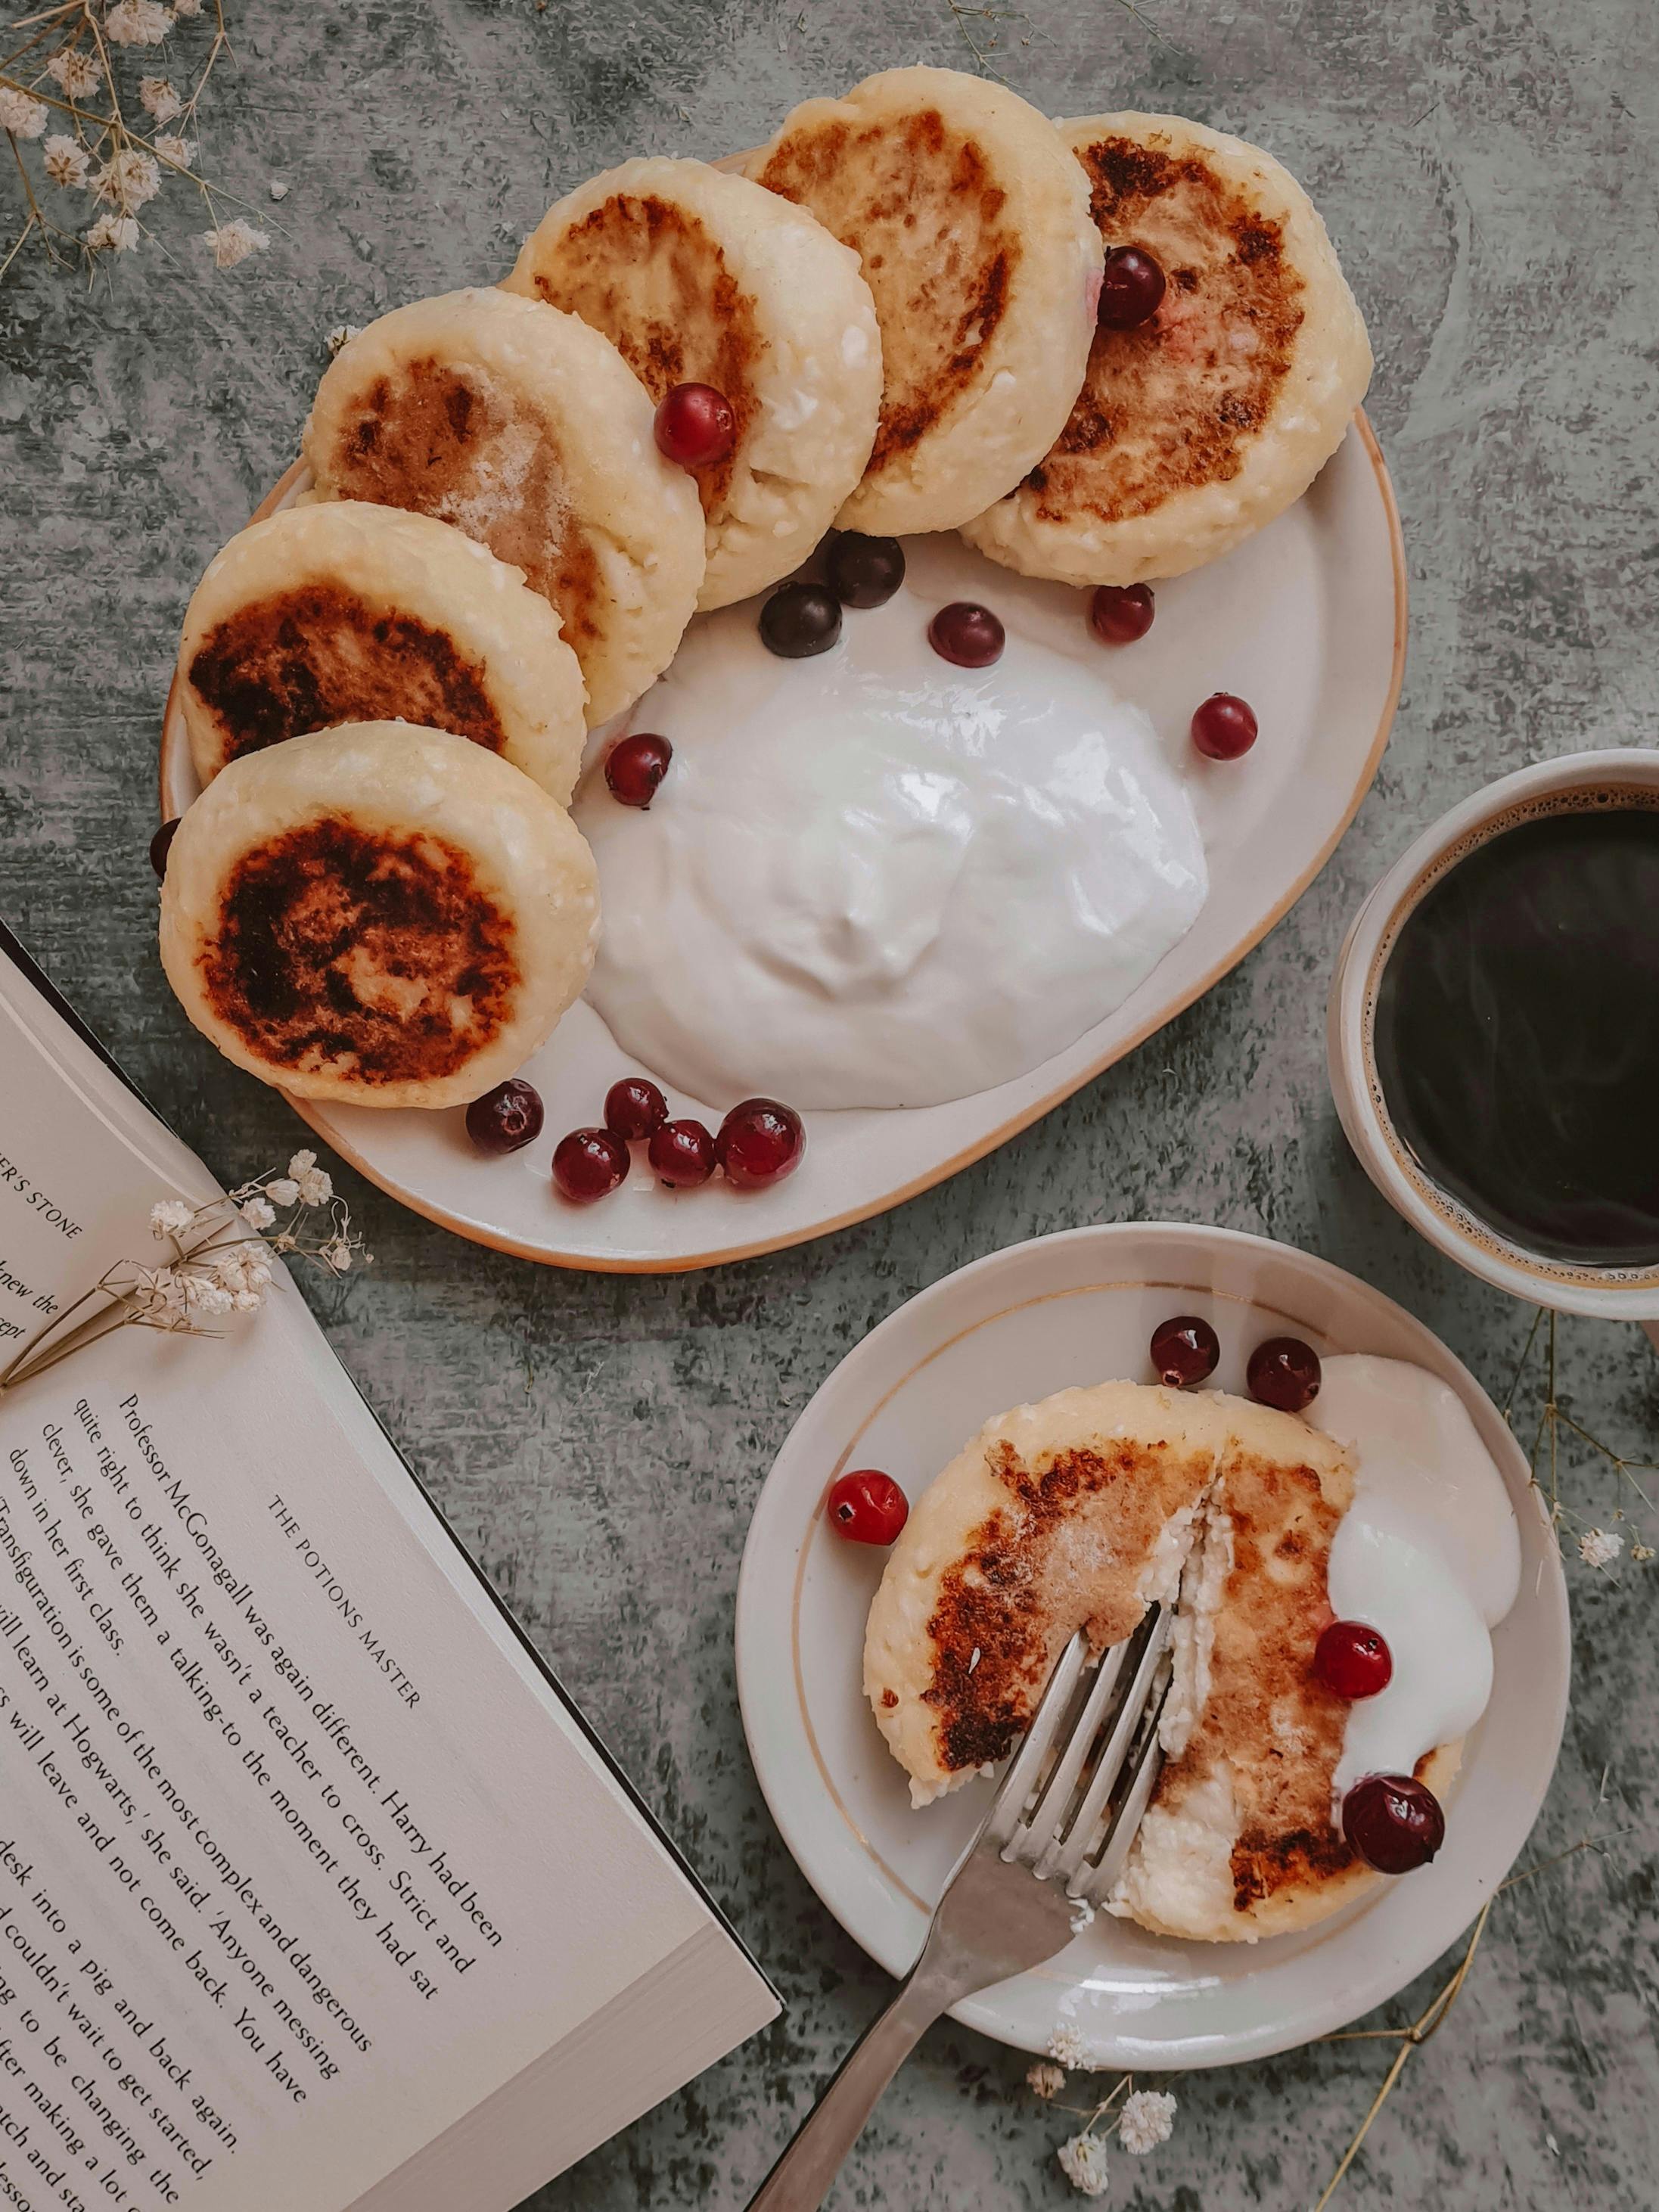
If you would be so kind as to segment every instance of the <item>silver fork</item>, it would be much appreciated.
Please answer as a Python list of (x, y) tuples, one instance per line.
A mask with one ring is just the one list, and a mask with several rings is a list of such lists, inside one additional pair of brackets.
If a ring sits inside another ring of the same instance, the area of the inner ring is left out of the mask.
[(860, 2038), (751, 2202), (748, 2212), (817, 2212), (883, 2091), (927, 2028), (959, 2000), (1050, 1959), (1071, 1941), (1075, 1905), (1103, 1903), (1117, 1879), (1159, 1772), (1158, 1723), (1169, 1687), (1172, 1607), (1152, 1607), (1133, 1635), (1089, 1669), (1086, 1638), (1079, 1631), (1060, 1656), (1030, 1725), (1004, 1775), (984, 1823), (956, 1868), (936, 1909), (921, 1953), (891, 2002)]

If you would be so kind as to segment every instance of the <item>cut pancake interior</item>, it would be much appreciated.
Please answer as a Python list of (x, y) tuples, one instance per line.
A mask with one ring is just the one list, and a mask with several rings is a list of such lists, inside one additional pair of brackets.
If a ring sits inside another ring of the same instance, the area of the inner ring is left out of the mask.
[(758, 592), (791, 573), (812, 550), (861, 477), (875, 436), (881, 391), (880, 344), (872, 303), (856, 256), (803, 210), (741, 177), (693, 160), (635, 159), (586, 183), (554, 205), (526, 244), (507, 287), (581, 317), (614, 343), (655, 403), (680, 383), (704, 383), (721, 393), (733, 410), (737, 433), (730, 453), (695, 473), (706, 517), (708, 567), (698, 605), (716, 608)]
[(1022, 573), (1081, 584), (1124, 584), (1182, 573), (1223, 554), (1298, 498), (1340, 443), (1368, 385), (1372, 359), (1363, 321), (1318, 214), (1293, 177), (1261, 149), (1176, 118), (1125, 112), (1060, 125), (1087, 179), (1093, 216), (1106, 250), (1133, 247), (1156, 262), (1166, 287), (1155, 314), (1133, 328), (1097, 328), (1082, 387), (1060, 436), (1023, 482), (963, 529), (969, 544)]
[(414, 302), (383, 316), (348, 343), (322, 377), (303, 447), (321, 495), (415, 509), (453, 524), (515, 567), (554, 604), (587, 684), (590, 727), (632, 702), (669, 662), (695, 605), (704, 568), (702, 515), (694, 483), (656, 450), (650, 398), (610, 341), (574, 315), (492, 288), (466, 290)]
[(573, 790), (586, 736), (583, 677), (550, 601), (527, 586), (522, 574), (453, 526), (421, 514), (352, 501), (327, 501), (283, 510), (238, 533), (209, 565), (186, 612), (179, 658), (180, 695), (197, 772), (204, 787), (231, 760), (299, 735), (344, 722), (398, 720), (453, 732), (509, 759), (563, 804)]
[(1085, 366), (1103, 254), (1082, 179), (1052, 123), (1006, 88), (957, 72), (913, 66), (872, 76), (841, 100), (811, 100), (793, 111), (771, 143), (751, 158), (748, 173), (770, 190), (801, 204), (860, 257), (880, 325), (884, 384), (879, 426), (865, 477), (841, 512), (842, 526), (870, 533), (904, 533), (956, 527), (1012, 488), (1046, 451), (1064, 424)]
[(447, 1106), (469, 1102), (514, 1073), (545, 1039), (584, 985), (599, 924), (592, 856), (563, 808), (501, 757), (454, 734), (382, 721), (314, 732), (231, 762), (185, 816), (170, 846), (162, 890), (161, 949), (167, 975), (192, 1022), (240, 1066), (295, 1094), (372, 1106)]
[[(1198, 1940), (1247, 1940), (1321, 1920), (1376, 1878), (1352, 1854), (1333, 1821), (1333, 1785), (1348, 1707), (1314, 1674), (1312, 1652), (1330, 1613), (1326, 1574), (1332, 1536), (1353, 1495), (1353, 1470), (1344, 1447), (1295, 1417), (1222, 1394), (1116, 1382), (1065, 1391), (994, 1419), (921, 1495), (890, 1557), (866, 1627), (864, 1685), (877, 1721), (921, 1805), (1006, 1756), (1028, 1723), (1060, 1651), (1080, 1626), (1098, 1650), (1123, 1642), (1152, 1602), (1176, 1601), (1173, 1680), (1161, 1729), (1168, 1757), (1111, 1909), (1157, 1930)], [(1422, 1768), (1448, 1771), (1443, 1751)]]

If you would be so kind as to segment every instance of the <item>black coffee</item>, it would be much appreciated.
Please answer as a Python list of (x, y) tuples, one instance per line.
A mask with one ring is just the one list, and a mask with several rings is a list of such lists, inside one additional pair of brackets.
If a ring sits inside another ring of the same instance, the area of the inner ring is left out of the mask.
[(1659, 1265), (1659, 810), (1632, 805), (1551, 814), (1504, 829), (1474, 849), (1425, 893), (1400, 929), (1380, 978), (1373, 1029), (1376, 1070), (1394, 1127), (1431, 1180), (1505, 1239), (1543, 1256), (1609, 1268)]

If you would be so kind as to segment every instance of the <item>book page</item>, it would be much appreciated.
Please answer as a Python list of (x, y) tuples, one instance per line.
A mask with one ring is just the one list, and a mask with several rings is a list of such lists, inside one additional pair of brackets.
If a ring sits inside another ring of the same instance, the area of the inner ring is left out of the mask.
[[(712, 1917), (543, 1684), (532, 1685), (462, 1568), (422, 1540), (419, 1495), (327, 1355), (292, 1285), (211, 1341), (129, 1328), (0, 1400), (0, 2208), (187, 2207), (191, 2212), (343, 2208), (712, 1924)], [(55, 1062), (0, 991), (0, 1358), (118, 1257), (155, 1260), (147, 1211), (158, 1196), (209, 1194), (190, 1155), (55, 1040)], [(731, 1947), (757, 1996), (749, 2026), (767, 2013), (763, 1984)]]

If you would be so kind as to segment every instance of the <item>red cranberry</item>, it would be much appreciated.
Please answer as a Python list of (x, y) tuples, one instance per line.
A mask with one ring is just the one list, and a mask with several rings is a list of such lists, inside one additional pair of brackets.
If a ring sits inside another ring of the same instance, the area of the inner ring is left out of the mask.
[(149, 842), (149, 854), (151, 866), (158, 880), (165, 879), (168, 854), (175, 835), (179, 826), (179, 818), (174, 818), (165, 823), (156, 830)]
[(729, 401), (719, 390), (702, 383), (690, 382), (674, 386), (665, 396), (655, 411), (654, 431), (656, 445), (666, 459), (690, 471), (708, 467), (725, 458), (736, 441), (736, 417)]
[(798, 1166), (805, 1151), (805, 1139), (801, 1116), (787, 1105), (763, 1097), (739, 1103), (724, 1118), (716, 1141), (717, 1158), (729, 1181), (740, 1188), (759, 1188), (785, 1178)]
[(815, 584), (796, 583), (783, 586), (768, 599), (758, 618), (762, 642), (776, 656), (795, 659), (811, 657), (829, 650), (839, 638), (842, 622), (841, 604), (833, 592)]
[(1166, 283), (1161, 266), (1148, 254), (1133, 246), (1114, 248), (1106, 254), (1097, 311), (1097, 323), (1109, 329), (1126, 330), (1139, 326), (1155, 314), (1164, 296)]
[(605, 768), (605, 780), (613, 796), (622, 804), (642, 809), (648, 807), (667, 771), (672, 757), (672, 749), (668, 738), (656, 733), (637, 732), (621, 738), (608, 753)]
[(651, 1133), (647, 1152), (647, 1163), (663, 1183), (676, 1188), (698, 1188), (711, 1177), (717, 1164), (715, 1139), (705, 1125), (694, 1118), (666, 1120)]
[(1100, 586), (1092, 592), (1088, 617), (1095, 635), (1109, 646), (1121, 646), (1138, 641), (1150, 630), (1155, 616), (1154, 594), (1145, 583), (1125, 586)]
[(1373, 1775), (1363, 1778), (1346, 1793), (1342, 1808), (1343, 1834), (1351, 1849), (1376, 1870), (1394, 1875), (1407, 1874), (1427, 1863), (1436, 1856), (1444, 1838), (1444, 1812), (1431, 1791), (1411, 1776)]
[(1194, 1385), (1212, 1374), (1218, 1362), (1220, 1347), (1214, 1328), (1200, 1316), (1178, 1316), (1161, 1322), (1152, 1335), (1150, 1349), (1152, 1363), (1164, 1385), (1174, 1389)]
[(832, 1527), (848, 1541), (886, 1547), (895, 1541), (908, 1521), (908, 1504), (902, 1489), (890, 1476), (876, 1469), (851, 1471), (832, 1484), (826, 1502), (826, 1513)]
[(824, 556), (824, 574), (830, 588), (843, 605), (869, 610), (883, 605), (894, 595), (902, 583), (907, 568), (903, 550), (897, 538), (871, 537), (850, 531), (834, 539)]
[(565, 1199), (577, 1204), (589, 1204), (605, 1196), (621, 1184), (629, 1170), (629, 1155), (624, 1141), (606, 1129), (588, 1127), (570, 1132), (559, 1141), (553, 1156), (552, 1176), (556, 1188)]
[(1286, 1335), (1265, 1340), (1251, 1352), (1247, 1367), (1247, 1387), (1251, 1396), (1259, 1401), (1287, 1413), (1300, 1413), (1318, 1395), (1322, 1380), (1321, 1363), (1316, 1353), (1304, 1341)]
[(1387, 1641), (1376, 1629), (1358, 1621), (1337, 1620), (1328, 1625), (1321, 1634), (1315, 1650), (1315, 1670), (1326, 1685), (1340, 1697), (1355, 1701), (1372, 1697), (1386, 1688), (1392, 1676), (1392, 1658)]
[(538, 1092), (526, 1081), (514, 1078), (501, 1084), (467, 1106), (465, 1126), (474, 1146), (482, 1152), (505, 1154), (519, 1150), (540, 1135), (544, 1123), (544, 1106)]
[(1215, 760), (1231, 760), (1246, 754), (1255, 743), (1259, 730), (1256, 717), (1248, 703), (1232, 695), (1218, 692), (1204, 701), (1193, 714), (1190, 728), (1193, 743), (1200, 752)]
[(610, 1087), (605, 1101), (604, 1122), (608, 1132), (626, 1140), (648, 1139), (668, 1118), (667, 1103), (660, 1088), (647, 1078), (623, 1078)]
[(929, 644), (943, 658), (957, 665), (976, 669), (992, 665), (1001, 657), (1006, 639), (1003, 623), (990, 610), (974, 603), (956, 602), (941, 608), (930, 621), (927, 632)]

